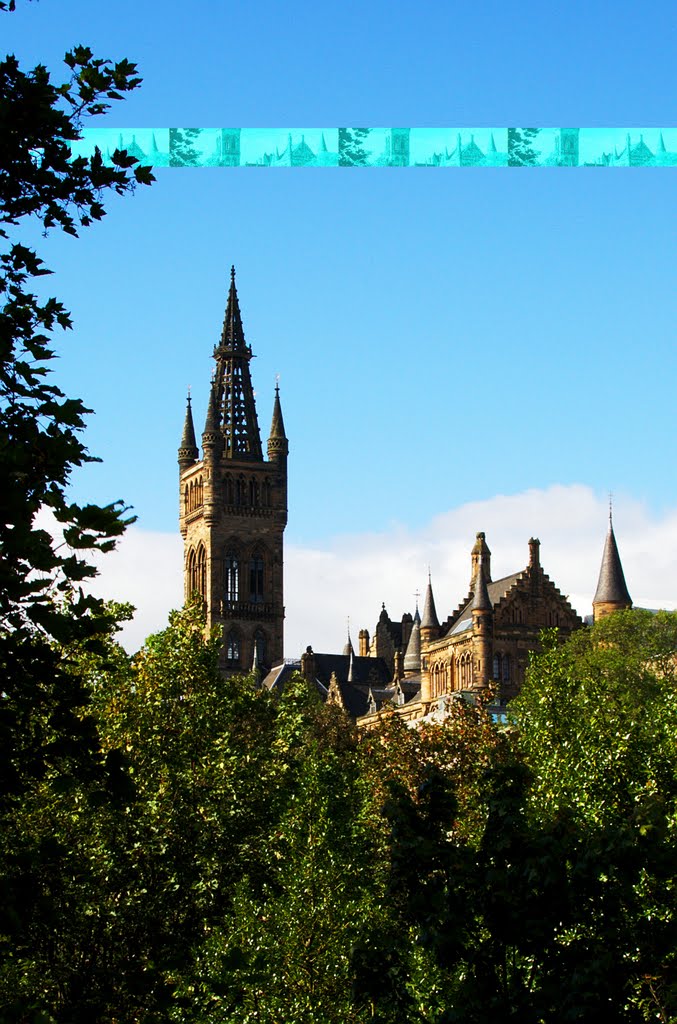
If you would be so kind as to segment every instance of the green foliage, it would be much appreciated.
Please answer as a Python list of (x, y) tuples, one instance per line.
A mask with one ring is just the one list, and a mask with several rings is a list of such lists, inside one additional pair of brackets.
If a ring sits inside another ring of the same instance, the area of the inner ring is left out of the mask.
[[(95, 636), (112, 626), (101, 602), (83, 594), (78, 585), (96, 572), (87, 557), (92, 550), (109, 551), (130, 520), (119, 501), (103, 508), (71, 501), (66, 492), (71, 471), (91, 459), (79, 436), (87, 411), (80, 400), (67, 398), (49, 379), (54, 331), (72, 326), (67, 310), (54, 297), (43, 301), (31, 290), (33, 281), (50, 273), (33, 250), (13, 239), (25, 218), (72, 234), (104, 216), (103, 197), (108, 190), (123, 194), (152, 179), (147, 168), (132, 168), (136, 161), (125, 153), (116, 154), (114, 167), (105, 167), (98, 151), (90, 158), (71, 159), (70, 143), (79, 137), (83, 117), (103, 113), (112, 101), (140, 84), (134, 64), (95, 59), (88, 48), (79, 46), (65, 56), (70, 78), (56, 86), (42, 65), (24, 73), (12, 55), (0, 63), (0, 240), (5, 244), (0, 252), (0, 600), (0, 651), (4, 696), (0, 713), (0, 798), (16, 794), (49, 771), (62, 771), (64, 757), (72, 767), (79, 755), (90, 772), (97, 763), (95, 731), (78, 712), (86, 703), (86, 694), (76, 679), (62, 671), (61, 656), (52, 643), (68, 644), (78, 637)], [(64, 537), (60, 544), (35, 521), (39, 511), (48, 509)]]
[(370, 151), (366, 145), (371, 132), (370, 128), (339, 128), (339, 166), (359, 166), (364, 165), (368, 162)]
[(537, 128), (508, 128), (508, 166), (526, 166), (538, 164), (539, 151), (533, 147), (542, 129)]
[[(83, 119), (101, 113), (141, 82), (132, 63), (99, 60), (83, 45), (66, 54), (67, 80), (55, 85), (44, 65), (25, 72), (12, 55), (0, 62), (0, 492), (0, 814), (0, 1017), (5, 1020), (41, 1019), (43, 978), (60, 988), (62, 1003), (89, 973), (89, 932), (83, 919), (96, 920), (91, 894), (97, 892), (98, 852), (89, 821), (111, 811), (125, 786), (119, 754), (102, 752), (85, 679), (73, 667), (89, 650), (89, 657), (108, 658), (112, 649), (107, 638), (118, 622), (102, 602), (85, 595), (80, 585), (94, 574), (90, 552), (111, 550), (130, 518), (119, 501), (103, 507), (72, 502), (67, 491), (72, 470), (92, 460), (79, 437), (87, 410), (80, 400), (68, 398), (50, 379), (55, 333), (72, 327), (68, 312), (58, 300), (37, 295), (37, 281), (50, 273), (35, 251), (21, 242), (20, 230), (26, 223), (73, 234), (104, 216), (103, 198), (110, 190), (122, 196), (153, 177), (124, 152), (116, 153), (114, 167), (105, 167), (98, 151), (90, 158), (71, 159), (71, 143), (79, 137)], [(53, 520), (59, 540), (44, 528), (38, 515)]]
[(172, 128), (170, 132), (170, 166), (195, 166), (199, 164), (202, 152), (195, 145), (201, 135), (202, 129), (196, 128), (186, 128), (182, 129)]

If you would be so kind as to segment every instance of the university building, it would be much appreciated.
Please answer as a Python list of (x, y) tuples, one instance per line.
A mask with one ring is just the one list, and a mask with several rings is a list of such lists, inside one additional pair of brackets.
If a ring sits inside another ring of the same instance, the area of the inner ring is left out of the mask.
[[(372, 633), (361, 628), (356, 652), (349, 635), (342, 654), (314, 652), (310, 645), (298, 661), (284, 660), (283, 535), (287, 520), (287, 464), (288, 450), (279, 393), (276, 387), (265, 459), (262, 449), (250, 371), (252, 352), (245, 339), (233, 269), (221, 337), (214, 350), (215, 367), (199, 456), (189, 396), (179, 452), (180, 527), (184, 542), (185, 598), (199, 591), (206, 607), (207, 625), (221, 624), (224, 638), (220, 661), (223, 674), (256, 671), (268, 689), (281, 689), (291, 674), (301, 670), (326, 700), (336, 703), (367, 726), (385, 705), (393, 705), (410, 721), (433, 714), (450, 695), (472, 695), (491, 689), (503, 705), (520, 691), (530, 652), (537, 649), (542, 629), (557, 628), (563, 640), (585, 624), (542, 567), (539, 539), (529, 539), (525, 566), (495, 581), (491, 572), (491, 553), (484, 532), (478, 532), (470, 554), (469, 589), (456, 608), (440, 620), (429, 576), (423, 608), (392, 621), (384, 604)], [(593, 609), (595, 619), (632, 606), (610, 517)]]

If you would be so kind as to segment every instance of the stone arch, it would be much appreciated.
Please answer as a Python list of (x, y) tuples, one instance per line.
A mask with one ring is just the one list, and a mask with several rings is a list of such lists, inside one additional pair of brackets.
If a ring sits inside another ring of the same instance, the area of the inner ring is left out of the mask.
[(204, 600), (206, 597), (207, 563), (205, 547), (201, 542), (196, 549), (191, 549), (188, 556), (188, 598), (197, 591)]

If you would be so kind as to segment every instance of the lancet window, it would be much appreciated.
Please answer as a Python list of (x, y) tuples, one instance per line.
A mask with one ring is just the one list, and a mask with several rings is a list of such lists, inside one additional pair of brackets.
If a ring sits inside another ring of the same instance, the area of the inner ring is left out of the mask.
[(227, 603), (232, 604), (239, 601), (240, 593), (240, 563), (237, 553), (233, 550), (229, 550), (226, 554), (224, 561), (224, 582), (225, 598)]
[(257, 551), (252, 556), (249, 563), (249, 601), (252, 603), (262, 603), (264, 599), (264, 562), (261, 553)]
[(189, 596), (197, 591), (204, 599), (206, 595), (206, 553), (203, 545), (201, 543), (196, 550), (191, 550), (188, 560), (188, 570)]

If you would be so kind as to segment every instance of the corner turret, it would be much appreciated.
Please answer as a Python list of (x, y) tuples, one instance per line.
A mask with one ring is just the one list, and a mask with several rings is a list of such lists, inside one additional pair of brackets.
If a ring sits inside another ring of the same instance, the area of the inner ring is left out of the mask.
[(612, 519), (612, 513), (610, 508), (609, 513), (609, 526), (604, 548), (597, 588), (593, 601), (593, 616), (595, 622), (617, 610), (632, 608), (632, 601), (627, 587), (614, 533)]
[(197, 446), (191, 404), (190, 392), (187, 397), (187, 402), (185, 418), (182, 437), (178, 452), (178, 462), (181, 473), (189, 468), (196, 462), (199, 456), (199, 452)]
[(286, 458), (289, 450), (288, 441), (285, 431), (280, 399), (279, 394), (279, 385), (276, 384), (273, 412), (270, 433), (267, 444), (268, 460), (280, 462)]
[(486, 576), (483, 570), (483, 557), (480, 553), (477, 568), (473, 598), (471, 608), (473, 635), (473, 689), (484, 689), (488, 686), (491, 677), (492, 657), (493, 622), (493, 607), (488, 593)]
[(434, 598), (431, 581), (430, 573), (429, 573), (424, 605), (424, 609), (420, 627), (420, 632), (421, 642), (425, 645), (439, 637), (440, 630), (440, 626), (436, 611)]

